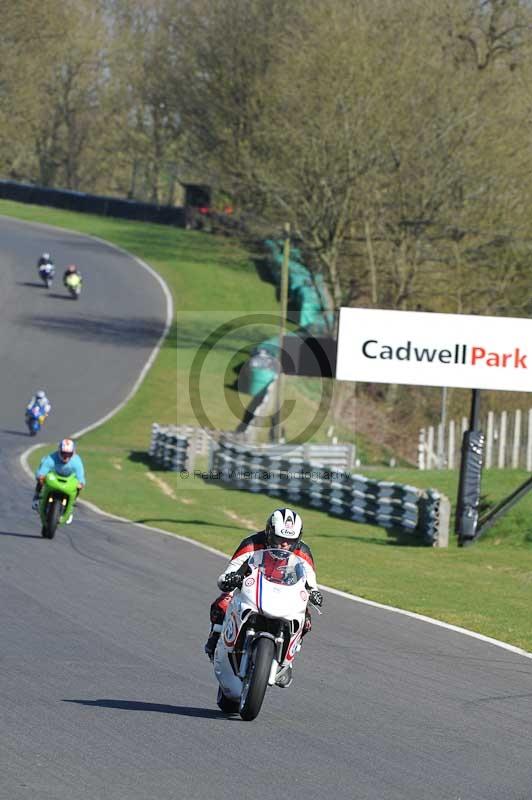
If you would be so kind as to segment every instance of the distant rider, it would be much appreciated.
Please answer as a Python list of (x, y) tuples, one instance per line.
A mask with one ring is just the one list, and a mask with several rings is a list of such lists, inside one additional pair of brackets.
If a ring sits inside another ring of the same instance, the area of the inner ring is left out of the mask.
[[(59, 476), (66, 477), (75, 474), (78, 481), (78, 495), (85, 485), (85, 477), (84, 466), (81, 457), (76, 454), (74, 442), (70, 439), (66, 438), (59, 443), (58, 450), (51, 453), (43, 458), (35, 474), (37, 481), (33, 498), (32, 505), (33, 510), (38, 511), (40, 495), (45, 478), (50, 471), (55, 471)], [(67, 525), (71, 524), (73, 516), (72, 513), (66, 521)]]
[(38, 406), (42, 413), (45, 418), (49, 415), (51, 408), (51, 404), (44, 390), (40, 389), (34, 395), (26, 407), (26, 416), (28, 416), (34, 407)]
[(49, 266), (54, 267), (54, 263), (49, 252), (43, 252), (39, 259), (37, 263), (37, 269), (40, 270), (44, 266)]
[(75, 275), (79, 276), (80, 282), (82, 282), (82, 276), (80, 272), (75, 264), (70, 264), (66, 269), (63, 275), (63, 282), (64, 286), (68, 288), (68, 280), (71, 276)]
[[(291, 552), (303, 559), (311, 603), (319, 607), (323, 604), (322, 593), (318, 590), (313, 556), (308, 545), (301, 540), (303, 525), (300, 514), (288, 508), (278, 508), (270, 515), (264, 529), (244, 539), (237, 548), (232, 558), (218, 579), (218, 586), (223, 593), (212, 603), (210, 613), (211, 631), (205, 646), (205, 652), (212, 661), (222, 628), (224, 619), (234, 589), (240, 588), (243, 578), (243, 568), (252, 552), (269, 548), (276, 548)], [(307, 609), (304, 634), (309, 632), (312, 626), (310, 614)], [(281, 685), (285, 688), (291, 683), (291, 671), (288, 671)]]
[(55, 267), (49, 252), (43, 252), (39, 259), (37, 263), (37, 268), (40, 275), (49, 275), (53, 276), (55, 273)]

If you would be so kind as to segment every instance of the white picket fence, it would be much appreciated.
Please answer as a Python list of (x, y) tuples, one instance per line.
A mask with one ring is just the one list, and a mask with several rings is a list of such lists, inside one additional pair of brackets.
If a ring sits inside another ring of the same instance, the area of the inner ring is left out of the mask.
[[(484, 466), (502, 468), (523, 468), (532, 473), (532, 408), (523, 413), (520, 409), (512, 412), (503, 411), (499, 413), (491, 411), (481, 421), (480, 427), (486, 438)], [(418, 448), (418, 466), (419, 470), (432, 469), (453, 469), (458, 467), (460, 463), (461, 444), (463, 434), (469, 427), (468, 417), (462, 417), (460, 421), (450, 420), (446, 425), (430, 426), (420, 430)]]

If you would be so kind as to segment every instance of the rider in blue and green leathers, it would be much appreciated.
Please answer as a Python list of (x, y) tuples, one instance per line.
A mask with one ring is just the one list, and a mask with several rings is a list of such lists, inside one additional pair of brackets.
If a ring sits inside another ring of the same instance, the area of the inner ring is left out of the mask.
[[(84, 487), (86, 482), (85, 477), (84, 465), (80, 456), (76, 452), (74, 442), (70, 439), (66, 438), (61, 440), (57, 450), (49, 454), (43, 458), (35, 474), (37, 482), (33, 499), (32, 506), (34, 510), (38, 511), (40, 494), (46, 475), (52, 470), (62, 477), (67, 477), (75, 473), (78, 483), (78, 494)], [(66, 522), (66, 524), (70, 524), (72, 520), (72, 514)]]

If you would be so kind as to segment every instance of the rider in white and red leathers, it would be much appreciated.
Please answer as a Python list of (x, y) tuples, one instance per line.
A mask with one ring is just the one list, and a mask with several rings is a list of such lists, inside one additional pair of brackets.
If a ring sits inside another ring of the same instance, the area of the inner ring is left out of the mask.
[[(210, 611), (211, 631), (205, 647), (205, 652), (212, 661), (222, 627), (226, 611), (231, 599), (233, 590), (241, 586), (243, 574), (243, 568), (252, 552), (269, 548), (285, 549), (300, 557), (303, 561), (311, 602), (317, 606), (321, 606), (323, 601), (322, 595), (318, 590), (313, 556), (308, 545), (300, 539), (303, 528), (301, 517), (298, 513), (288, 508), (275, 509), (268, 519), (265, 529), (245, 538), (237, 548), (226, 568), (219, 577), (217, 582), (222, 594), (212, 603)], [(307, 609), (304, 633), (309, 632), (312, 626), (310, 614)]]

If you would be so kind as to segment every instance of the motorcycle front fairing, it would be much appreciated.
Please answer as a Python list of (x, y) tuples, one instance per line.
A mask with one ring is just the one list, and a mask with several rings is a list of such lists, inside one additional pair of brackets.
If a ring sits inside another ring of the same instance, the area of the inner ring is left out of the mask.
[(78, 481), (76, 475), (72, 474), (67, 477), (63, 477), (52, 471), (46, 474), (44, 485), (41, 494), (40, 509), (41, 517), (44, 523), (46, 508), (50, 498), (56, 497), (60, 499), (62, 508), (61, 511), (60, 523), (63, 524), (73, 511), (74, 504), (77, 494)]
[(269, 683), (273, 685), (278, 668), (292, 664), (302, 634), (308, 597), (303, 563), (299, 557), (282, 550), (265, 550), (252, 553), (247, 565), (249, 572), (244, 579), (240, 591), (235, 591), (225, 617), (223, 629), (214, 658), (215, 673), (225, 694), (237, 700), (240, 695), (252, 641), (261, 636), (266, 636), (275, 642), (276, 652)]
[(242, 682), (234, 668), (234, 657), (233, 653), (239, 630), (241, 626), (240, 607), (240, 592), (236, 591), (227, 610), (221, 635), (214, 654), (213, 663), (215, 675), (225, 695), (231, 700), (239, 700), (242, 689)]
[(81, 286), (82, 281), (79, 275), (75, 274), (71, 274), (66, 277), (65, 282), (69, 290), (79, 293)]
[(34, 406), (30, 409), (27, 409), (25, 413), (27, 418), (34, 419), (40, 422), (40, 419), (42, 415), (42, 411), (40, 407), (38, 406)]

